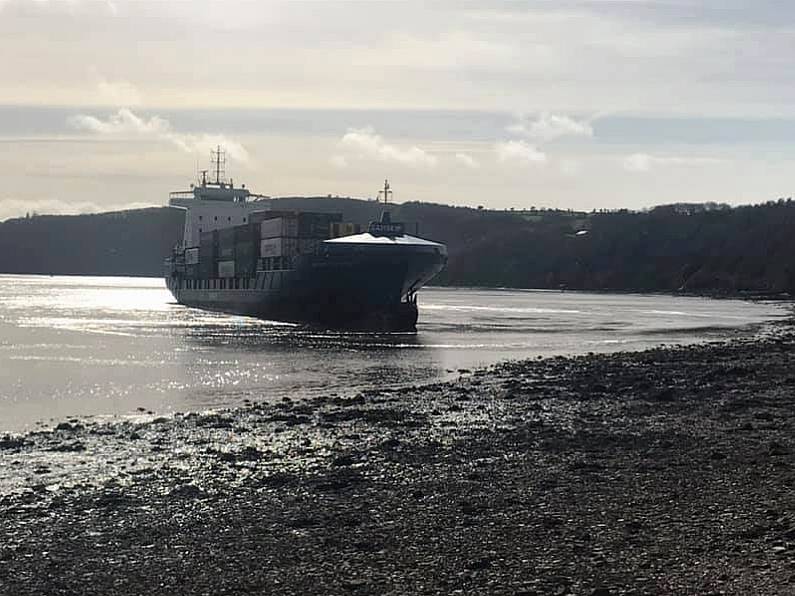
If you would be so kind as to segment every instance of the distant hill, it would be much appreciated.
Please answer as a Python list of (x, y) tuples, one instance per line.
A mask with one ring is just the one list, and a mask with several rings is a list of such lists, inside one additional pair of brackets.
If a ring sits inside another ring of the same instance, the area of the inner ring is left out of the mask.
[(40, 215), (27, 218), (13, 219), (0, 223), (0, 273), (16, 273), (111, 275), (152, 276), (161, 274), (163, 260), (181, 234), (185, 214), (177, 210), (165, 208), (146, 209), (94, 214), (67, 216)]
[[(418, 221), (420, 235), (448, 244), (450, 258), (448, 267), (434, 283), (449, 285), (635, 291), (685, 291), (724, 293), (795, 293), (795, 202), (783, 200), (762, 205), (731, 208), (724, 205), (674, 204), (643, 212), (497, 211), (412, 202), (393, 206), (393, 219), (407, 222), (410, 233)], [(183, 213), (167, 208), (148, 209), (80, 216), (37, 216), (0, 222), (0, 272), (111, 275), (161, 275), (162, 259), (181, 236)], [(273, 208), (342, 212), (346, 220), (364, 224), (378, 218), (382, 207), (378, 203), (350, 198), (296, 197), (271, 200)]]

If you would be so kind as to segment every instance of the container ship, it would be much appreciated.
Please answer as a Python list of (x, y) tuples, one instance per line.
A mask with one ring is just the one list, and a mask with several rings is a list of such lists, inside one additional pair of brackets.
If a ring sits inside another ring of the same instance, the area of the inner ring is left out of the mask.
[(236, 186), (223, 176), (225, 160), (220, 146), (212, 155), (215, 179), (208, 179), (208, 171), (202, 171), (199, 182), (186, 191), (170, 193), (169, 205), (186, 211), (183, 238), (165, 261), (166, 284), (178, 303), (192, 307), (331, 329), (389, 332), (415, 332), (418, 317), (417, 291), (445, 267), (448, 251), (444, 244), (406, 234), (403, 223), (392, 221), (387, 203), (391, 190), (387, 180), (377, 199), (385, 204), (380, 220), (369, 224), (365, 230), (358, 224), (343, 221), (342, 214), (270, 209), (269, 197), (252, 193), (244, 185)]

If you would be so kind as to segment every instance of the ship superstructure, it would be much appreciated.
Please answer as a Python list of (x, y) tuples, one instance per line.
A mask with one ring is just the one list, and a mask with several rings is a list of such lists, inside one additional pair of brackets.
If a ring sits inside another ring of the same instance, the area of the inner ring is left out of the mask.
[(415, 331), (417, 318), (416, 292), (445, 266), (448, 251), (443, 244), (406, 234), (402, 223), (392, 221), (387, 203), (392, 191), (387, 180), (379, 196), (385, 203), (380, 221), (370, 223), (366, 230), (354, 223), (342, 221), (342, 214), (273, 210), (266, 196), (253, 194), (243, 186), (237, 187), (223, 179), (223, 153), (220, 147), (213, 153), (215, 180), (208, 183), (206, 171), (202, 172), (200, 182), (189, 191), (171, 194), (169, 205), (186, 210), (183, 239), (166, 262), (166, 283), (177, 301), (188, 306), (329, 328), (387, 331)]
[(227, 182), (225, 178), (225, 168), (226, 160), (224, 150), (219, 146), (211, 154), (212, 170), (201, 170), (198, 184), (192, 184), (189, 190), (169, 193), (169, 206), (186, 210), (182, 246), (186, 248), (199, 247), (200, 234), (248, 223), (248, 214), (265, 208), (261, 201), (270, 197), (251, 193), (244, 185), (235, 188), (233, 180)]

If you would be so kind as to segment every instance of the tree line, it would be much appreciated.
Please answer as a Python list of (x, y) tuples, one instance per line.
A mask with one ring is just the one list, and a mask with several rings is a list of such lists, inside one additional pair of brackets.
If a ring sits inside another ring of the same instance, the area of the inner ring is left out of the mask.
[[(674, 204), (640, 212), (625, 211), (581, 213), (554, 210), (498, 211), (414, 202), (392, 205), (393, 219), (406, 222), (408, 231), (448, 244), (449, 266), (434, 282), (441, 285), (628, 291), (683, 291), (732, 294), (743, 293), (795, 293), (795, 204), (789, 199), (753, 206)], [(173, 208), (153, 208), (91, 215), (27, 217), (0, 222), (0, 272), (15, 273), (160, 276), (162, 272), (162, 261), (182, 235), (183, 213)], [(344, 220), (364, 224), (378, 219), (383, 204), (348, 198), (294, 198), (272, 200), (273, 208), (342, 212)]]

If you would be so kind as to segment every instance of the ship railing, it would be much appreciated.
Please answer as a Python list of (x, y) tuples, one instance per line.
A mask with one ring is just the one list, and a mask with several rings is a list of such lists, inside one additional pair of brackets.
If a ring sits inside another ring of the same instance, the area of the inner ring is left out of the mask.
[[(250, 202), (271, 200), (269, 199), (273, 198), (268, 195), (256, 194), (251, 193), (245, 196), (241, 195), (234, 198), (234, 202)], [(193, 191), (175, 191), (169, 193), (169, 199), (193, 199), (197, 197)], [(212, 200), (225, 201), (230, 199), (223, 197), (203, 197), (207, 200)]]

